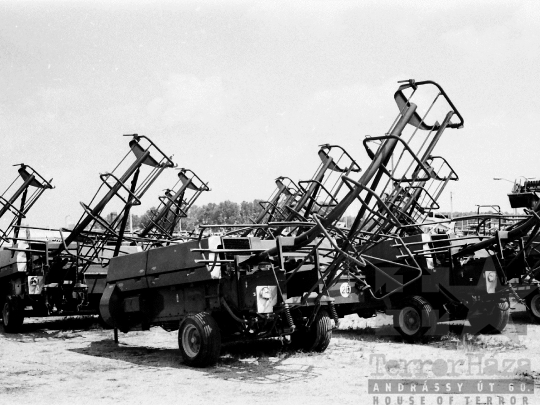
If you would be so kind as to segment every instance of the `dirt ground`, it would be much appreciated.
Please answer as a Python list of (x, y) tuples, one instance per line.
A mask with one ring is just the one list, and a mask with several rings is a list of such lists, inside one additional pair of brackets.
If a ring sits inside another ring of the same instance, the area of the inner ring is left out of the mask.
[[(21, 333), (7, 334), (0, 329), (0, 404), (269, 404), (329, 404), (337, 401), (342, 404), (540, 404), (540, 325), (531, 324), (528, 315), (515, 303), (510, 324), (502, 335), (475, 335), (468, 334), (466, 325), (463, 334), (449, 333), (442, 338), (431, 339), (419, 344), (409, 344), (393, 334), (390, 318), (383, 315), (367, 320), (351, 314), (341, 321), (327, 350), (318, 354), (294, 352), (277, 340), (227, 345), (223, 347), (221, 360), (216, 366), (205, 369), (195, 369), (184, 366), (177, 348), (177, 333), (154, 328), (149, 331), (121, 333), (119, 345), (114, 343), (112, 331), (101, 328), (94, 318), (31, 318), (26, 320)], [(413, 378), (420, 384), (437, 378), (475, 380), (482, 380), (486, 387), (481, 395), (418, 393), (400, 394), (368, 393), (368, 380), (376, 378), (396, 382)], [(535, 393), (492, 394), (487, 391), (488, 383), (498, 378), (534, 381)]]

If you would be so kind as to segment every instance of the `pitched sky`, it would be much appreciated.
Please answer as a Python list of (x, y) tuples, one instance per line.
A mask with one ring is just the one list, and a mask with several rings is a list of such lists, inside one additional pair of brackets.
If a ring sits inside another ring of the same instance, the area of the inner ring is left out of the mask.
[[(4, 190), (16, 175), (13, 164), (25, 162), (53, 181), (57, 189), (46, 192), (28, 216), (28, 223), (44, 226), (60, 226), (81, 216), (80, 200), (88, 203), (99, 185), (99, 173), (111, 171), (129, 149), (124, 133), (146, 134), (180, 166), (194, 171), (213, 188), (198, 203), (251, 200), (270, 196), (276, 176), (285, 175), (297, 180), (309, 178), (318, 166), (317, 146), (326, 142), (343, 146), (365, 167), (368, 162), (361, 142), (365, 135), (381, 135), (389, 128), (397, 111), (392, 96), (400, 79), (434, 80), (443, 86), (465, 119), (465, 128), (447, 132), (436, 150), (449, 161), (461, 178), (441, 198), (442, 209), (450, 210), (450, 191), (454, 210), (475, 210), (475, 204), (497, 204), (510, 211), (506, 196), (512, 184), (492, 178), (540, 177), (538, 159), (540, 35), (540, 3), (533, 1), (496, 2), (492, 1), (388, 1), (176, 2), (4, 1), (0, 3), (0, 169), (0, 189)], [(164, 173), (135, 214), (155, 205), (161, 190), (175, 182), (174, 172)]]

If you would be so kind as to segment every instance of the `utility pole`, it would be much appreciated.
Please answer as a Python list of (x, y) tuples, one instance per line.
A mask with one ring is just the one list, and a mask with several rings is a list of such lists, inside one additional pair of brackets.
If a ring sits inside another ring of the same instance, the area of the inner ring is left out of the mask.
[(450, 219), (454, 218), (453, 217), (453, 192), (450, 192)]

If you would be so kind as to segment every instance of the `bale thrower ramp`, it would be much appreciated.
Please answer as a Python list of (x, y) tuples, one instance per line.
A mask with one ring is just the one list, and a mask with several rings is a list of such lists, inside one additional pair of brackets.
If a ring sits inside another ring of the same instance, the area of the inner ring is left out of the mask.
[[(240, 233), (244, 236), (252, 235), (266, 239), (274, 239), (280, 235), (289, 236), (300, 233), (304, 228), (301, 223), (308, 222), (312, 223), (311, 216), (315, 214), (324, 215), (335, 207), (344, 194), (342, 176), (360, 172), (361, 168), (355, 160), (345, 149), (338, 145), (325, 144), (320, 146), (318, 153), (321, 162), (311, 179), (295, 182), (287, 177), (278, 177), (275, 181), (277, 187), (268, 200), (259, 202), (263, 210), (252, 224), (236, 225), (232, 228), (241, 228), (233, 230), (229, 234)], [(281, 227), (273, 227), (271, 232), (263, 225), (271, 223), (275, 225), (280, 223), (287, 224)]]
[(5, 224), (0, 231), (0, 248), (4, 243), (12, 241), (14, 245), (18, 237), (21, 224), (26, 215), (45, 190), (54, 188), (51, 183), (52, 179), (48, 181), (44, 179), (41, 175), (30, 166), (23, 164), (18, 164), (13, 166), (19, 166), (17, 177), (0, 196), (0, 220)]
[[(123, 242), (136, 240), (135, 236), (125, 234), (131, 208), (141, 204), (141, 199), (150, 187), (166, 168), (170, 168), (175, 166), (172, 160), (167, 156), (146, 136), (135, 134), (133, 135), (123, 135), (132, 137), (129, 143), (130, 150), (112, 172), (100, 174), (101, 184), (89, 204), (80, 203), (84, 211), (76, 224), (59, 246), (51, 255), (60, 258), (67, 258), (77, 263), (80, 273), (84, 273), (90, 265), (98, 264), (105, 267), (110, 257), (119, 255), (123, 247)], [(108, 218), (103, 215), (105, 207), (112, 211)], [(119, 174), (125, 167), (125, 173)], [(130, 155), (134, 161), (129, 161)]]
[(178, 180), (174, 186), (170, 189), (166, 189), (164, 195), (159, 197), (160, 203), (154, 212), (144, 229), (138, 233), (143, 249), (166, 245), (172, 241), (178, 240), (174, 234), (179, 223), (182, 218), (186, 218), (189, 210), (204, 191), (211, 191), (207, 183), (203, 182), (193, 171), (183, 168), (178, 171)]

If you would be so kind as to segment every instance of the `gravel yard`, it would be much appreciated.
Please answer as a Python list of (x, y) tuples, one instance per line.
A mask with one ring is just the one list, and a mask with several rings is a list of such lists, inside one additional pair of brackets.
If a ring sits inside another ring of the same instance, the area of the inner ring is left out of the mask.
[[(340, 404), (423, 404), (512, 404), (540, 404), (540, 325), (530, 324), (527, 314), (516, 304), (511, 321), (504, 334), (475, 336), (465, 333), (460, 336), (451, 333), (440, 339), (434, 339), (413, 345), (392, 334), (391, 318), (383, 315), (367, 320), (351, 315), (341, 321), (339, 329), (335, 331), (330, 345), (324, 353), (304, 353), (291, 351), (278, 340), (231, 344), (223, 347), (220, 362), (213, 368), (195, 369), (184, 366), (177, 348), (177, 332), (165, 332), (160, 328), (120, 335), (119, 344), (114, 344), (112, 331), (101, 328), (94, 318), (33, 318), (26, 320), (21, 334), (0, 333), (0, 399), (2, 404), (166, 404), (235, 404), (239, 403), (322, 404), (338, 400)], [(421, 385), (426, 380), (443, 377), (472, 380), (483, 380), (487, 387), (492, 378), (534, 379), (536, 393), (467, 395), (463, 394), (368, 394), (368, 378), (402, 381), (416, 377)]]

